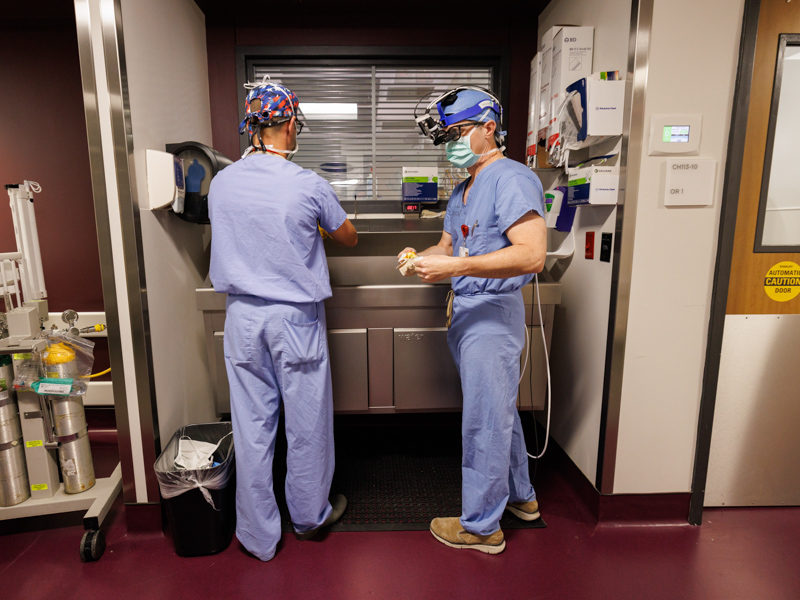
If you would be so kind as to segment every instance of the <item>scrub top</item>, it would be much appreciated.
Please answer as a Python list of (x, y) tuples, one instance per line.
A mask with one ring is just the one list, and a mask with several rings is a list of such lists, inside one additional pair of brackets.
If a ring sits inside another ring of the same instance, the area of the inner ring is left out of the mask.
[(326, 231), (337, 231), (347, 218), (331, 185), (315, 173), (280, 157), (268, 154), (252, 154), (223, 169), (212, 181), (209, 192), (209, 214), (212, 231), (210, 277), (216, 292), (254, 296), (274, 302), (304, 303), (319, 302), (332, 295), (323, 241), (317, 227), (318, 222)]
[[(533, 211), (541, 216), (545, 215), (543, 192), (541, 182), (531, 170), (521, 163), (505, 158), (491, 163), (479, 172), (469, 193), (466, 207), (463, 202), (464, 191), (468, 180), (459, 183), (454, 190), (449, 201), (444, 220), (444, 230), (452, 236), (453, 256), (459, 256), (462, 246), (466, 245), (470, 256), (484, 255), (512, 245), (506, 234), (507, 229), (528, 212)], [(533, 274), (528, 274), (509, 278), (453, 277), (451, 281), (454, 292), (459, 295), (510, 293), (520, 288), (533, 280)], [(461, 226), (465, 226), (469, 229), (465, 238), (465, 229)]]

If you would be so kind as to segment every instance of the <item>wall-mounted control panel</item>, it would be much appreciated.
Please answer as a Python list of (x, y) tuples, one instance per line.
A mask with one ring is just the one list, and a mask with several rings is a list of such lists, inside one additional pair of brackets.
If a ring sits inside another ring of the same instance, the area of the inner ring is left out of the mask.
[(649, 150), (649, 156), (678, 155), (683, 155), (687, 156), (698, 155), (700, 146), (702, 119), (702, 115), (652, 115), (651, 120)]

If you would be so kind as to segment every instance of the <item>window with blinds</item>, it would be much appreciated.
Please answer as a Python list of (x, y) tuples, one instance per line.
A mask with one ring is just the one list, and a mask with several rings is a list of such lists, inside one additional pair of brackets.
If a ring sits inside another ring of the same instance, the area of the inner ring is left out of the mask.
[(420, 131), (414, 120), (415, 106), (420, 114), (430, 101), (438, 95), (459, 85), (475, 85), (492, 88), (492, 66), (461, 67), (405, 66), (375, 64), (332, 66), (254, 64), (252, 72), (253, 80), (258, 81), (265, 75), (293, 90), (298, 97), (305, 126), (298, 139), (299, 150), (294, 159), (297, 164), (314, 171), (329, 181), (347, 210), (363, 212), (400, 212), (402, 167), (437, 167), (439, 175), (438, 199), (447, 201), (454, 186), (467, 175), (466, 169), (456, 169), (447, 161), (444, 145), (436, 147)]

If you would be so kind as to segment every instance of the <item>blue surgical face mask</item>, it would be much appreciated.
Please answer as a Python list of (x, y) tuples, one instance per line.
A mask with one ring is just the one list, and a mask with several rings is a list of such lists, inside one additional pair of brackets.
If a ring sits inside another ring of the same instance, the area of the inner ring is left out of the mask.
[(471, 148), (470, 139), (472, 134), (479, 125), (475, 125), (468, 135), (446, 144), (446, 151), (448, 160), (456, 167), (461, 168), (468, 168), (476, 164), (481, 157), (497, 151), (496, 147), (488, 152), (480, 154), (474, 153)]

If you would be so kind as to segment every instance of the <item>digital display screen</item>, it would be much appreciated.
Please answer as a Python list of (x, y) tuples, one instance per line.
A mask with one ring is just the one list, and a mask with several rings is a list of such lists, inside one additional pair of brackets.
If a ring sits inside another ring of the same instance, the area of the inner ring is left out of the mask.
[(420, 204), (418, 203), (403, 203), (403, 212), (406, 213), (411, 213), (420, 212)]
[(665, 126), (663, 129), (663, 134), (662, 141), (666, 143), (689, 143), (689, 138), (690, 126)]

